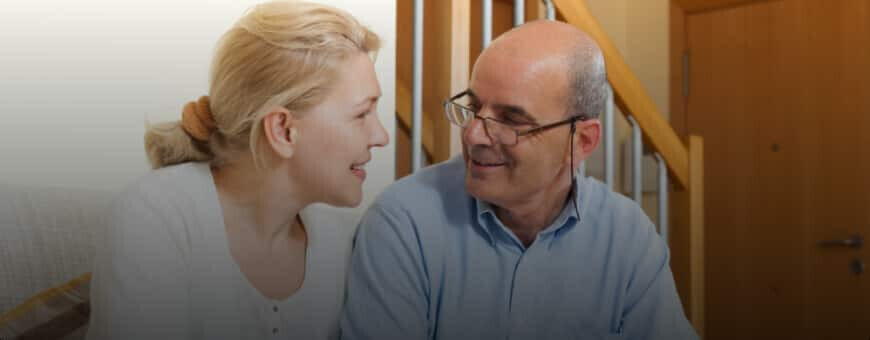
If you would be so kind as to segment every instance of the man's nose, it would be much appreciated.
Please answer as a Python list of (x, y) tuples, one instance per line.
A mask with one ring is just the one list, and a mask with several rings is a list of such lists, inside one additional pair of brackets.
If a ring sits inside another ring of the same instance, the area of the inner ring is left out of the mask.
[(485, 125), (486, 123), (484, 119), (479, 116), (471, 117), (471, 120), (463, 130), (463, 138), (468, 145), (492, 145), (492, 140), (489, 135)]

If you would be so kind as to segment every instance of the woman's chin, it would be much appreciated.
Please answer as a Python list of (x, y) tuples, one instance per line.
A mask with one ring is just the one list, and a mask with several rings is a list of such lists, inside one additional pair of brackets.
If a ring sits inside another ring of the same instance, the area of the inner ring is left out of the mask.
[(349, 208), (354, 208), (359, 206), (362, 201), (362, 193), (361, 189), (357, 190), (353, 190), (353, 192), (344, 192), (337, 195), (329, 202), (325, 202), (328, 204), (336, 207)]

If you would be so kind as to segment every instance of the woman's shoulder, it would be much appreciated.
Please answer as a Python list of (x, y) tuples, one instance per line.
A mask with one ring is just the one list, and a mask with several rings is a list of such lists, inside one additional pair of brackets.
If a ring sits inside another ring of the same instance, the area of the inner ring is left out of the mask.
[(207, 164), (186, 163), (151, 171), (127, 186), (114, 200), (108, 214), (105, 236), (106, 255), (119, 263), (134, 263), (138, 266), (153, 266), (152, 270), (162, 270), (173, 273), (180, 273), (188, 268), (193, 241), (199, 237), (197, 232), (200, 219), (198, 204), (209, 197), (202, 195), (209, 193), (202, 188), (210, 178), (209, 168)]
[(201, 209), (195, 208), (210, 199), (214, 190), (208, 165), (200, 163), (185, 163), (151, 171), (129, 185), (115, 197), (109, 215), (109, 223), (115, 233), (125, 234), (130, 233), (138, 235), (146, 230), (152, 233), (185, 233), (178, 228), (189, 225), (184, 221), (191, 221), (190, 216)]
[(187, 196), (195, 196), (210, 189), (207, 185), (211, 183), (211, 175), (207, 163), (183, 163), (150, 171), (137, 179), (125, 188), (118, 196), (117, 201), (122, 202), (126, 200), (143, 200), (155, 203), (161, 202), (171, 204), (177, 204)]

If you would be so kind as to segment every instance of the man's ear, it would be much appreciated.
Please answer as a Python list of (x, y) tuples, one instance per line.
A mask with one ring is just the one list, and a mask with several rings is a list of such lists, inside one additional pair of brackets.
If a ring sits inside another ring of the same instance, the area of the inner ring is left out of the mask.
[(580, 162), (588, 158), (594, 151), (600, 143), (601, 131), (602, 126), (600, 120), (596, 119), (591, 119), (584, 121), (578, 121), (574, 123), (576, 126), (572, 140), (574, 144), (573, 147), (573, 165), (575, 169), (579, 166)]
[(292, 157), (295, 151), (297, 139), (297, 125), (298, 121), (290, 111), (282, 107), (275, 107), (266, 114), (263, 120), (263, 129), (266, 140), (275, 156), (284, 159), (288, 159)]

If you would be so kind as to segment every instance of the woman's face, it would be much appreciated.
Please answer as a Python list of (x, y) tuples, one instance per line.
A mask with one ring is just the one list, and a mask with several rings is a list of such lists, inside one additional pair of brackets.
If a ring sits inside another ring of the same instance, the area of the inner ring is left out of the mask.
[(338, 206), (357, 206), (362, 200), (362, 184), (366, 176), (365, 164), (371, 160), (370, 148), (384, 146), (389, 142), (387, 134), (379, 120), (376, 108), (381, 94), (373, 63), (367, 54), (359, 53), (352, 56), (341, 65), (336, 83), (321, 103), (303, 114), (296, 125), (297, 131), (296, 149), (293, 159), (297, 165), (293, 169), (301, 173), (290, 174), (302, 180), (300, 184), (310, 193), (315, 201)]

